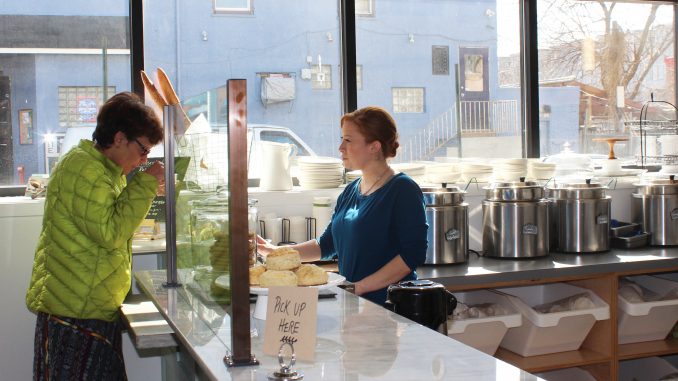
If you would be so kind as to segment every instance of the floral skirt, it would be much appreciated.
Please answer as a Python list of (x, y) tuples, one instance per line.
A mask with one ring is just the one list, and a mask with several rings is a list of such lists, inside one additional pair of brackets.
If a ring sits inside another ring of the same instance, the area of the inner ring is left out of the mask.
[(127, 380), (122, 350), (122, 341), (121, 326), (119, 322), (109, 322), (91, 319), (75, 319), (42, 313), (38, 313), (35, 333), (33, 375), (34, 380)]

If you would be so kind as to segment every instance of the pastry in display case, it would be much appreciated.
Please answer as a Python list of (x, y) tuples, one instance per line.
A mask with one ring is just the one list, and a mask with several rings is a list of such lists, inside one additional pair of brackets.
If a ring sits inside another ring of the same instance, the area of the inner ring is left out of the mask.
[(228, 276), (230, 263), (228, 221), (228, 196), (226, 192), (222, 192), (201, 200), (190, 201), (191, 208), (190, 219), (191, 255), (192, 280), (189, 276), (188, 285), (219, 303), (230, 303), (230, 296), (228, 290), (215, 284), (215, 280), (221, 276)]

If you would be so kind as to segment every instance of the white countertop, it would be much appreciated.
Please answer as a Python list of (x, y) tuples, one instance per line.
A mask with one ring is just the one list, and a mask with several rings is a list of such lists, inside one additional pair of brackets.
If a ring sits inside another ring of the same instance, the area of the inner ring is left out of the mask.
[(11, 197), (0, 197), (0, 218), (5, 217), (19, 217), (38, 216), (42, 216), (44, 212), (44, 206), (45, 198), (30, 199), (32, 197), (24, 196), (13, 196)]
[(133, 254), (163, 253), (165, 252), (166, 248), (166, 238), (158, 239), (150, 240), (146, 239), (142, 240), (132, 240), (132, 250)]
[[(315, 362), (297, 362), (294, 370), (303, 372), (306, 380), (376, 380), (403, 381), (419, 380), (530, 381), (538, 378), (504, 362), (391, 312), (370, 302), (335, 287), (336, 298), (320, 299), (318, 306), (318, 335)], [(252, 318), (252, 350), (261, 365), (227, 368), (223, 362), (223, 357), (228, 354), (231, 341), (231, 319), (223, 308), (215, 304), (208, 305), (187, 288), (167, 289), (161, 285), (167, 279), (164, 271), (135, 272), (137, 281), (158, 308), (174, 330), (177, 338), (188, 351), (209, 378), (217, 380), (266, 380), (269, 373), (279, 370), (278, 358), (262, 354), (264, 321)]]

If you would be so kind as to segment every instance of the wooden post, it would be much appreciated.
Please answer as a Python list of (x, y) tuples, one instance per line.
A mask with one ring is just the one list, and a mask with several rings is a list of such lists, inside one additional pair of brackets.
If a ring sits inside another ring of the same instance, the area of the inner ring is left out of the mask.
[(236, 366), (257, 365), (258, 361), (251, 352), (249, 287), (248, 205), (247, 172), (247, 94), (246, 79), (232, 79), (227, 81), (228, 117), (228, 160), (229, 206), (229, 226), (231, 265), (230, 283), (231, 287), (231, 309), (232, 353), (224, 357), (224, 362), (229, 366)]

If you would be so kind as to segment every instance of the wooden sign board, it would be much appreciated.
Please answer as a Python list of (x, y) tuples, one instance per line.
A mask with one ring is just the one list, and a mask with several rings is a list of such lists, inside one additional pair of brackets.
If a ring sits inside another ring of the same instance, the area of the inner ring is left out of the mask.
[(316, 338), (318, 289), (307, 287), (270, 287), (268, 293), (268, 303), (267, 307), (264, 343), (264, 351), (265, 355), (277, 356), (282, 344), (287, 343), (292, 344), (297, 359), (305, 361), (313, 361), (315, 356)]

